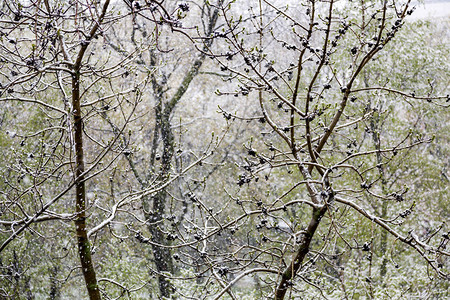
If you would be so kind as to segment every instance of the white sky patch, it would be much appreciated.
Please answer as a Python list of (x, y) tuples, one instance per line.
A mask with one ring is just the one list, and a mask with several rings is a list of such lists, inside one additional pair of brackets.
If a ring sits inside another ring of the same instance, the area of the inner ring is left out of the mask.
[(416, 10), (411, 16), (412, 19), (422, 19), (439, 18), (443, 18), (445, 17), (450, 18), (450, 0), (437, 1), (439, 0), (434, 0), (432, 1), (426, 1), (423, 3), (416, 4)]

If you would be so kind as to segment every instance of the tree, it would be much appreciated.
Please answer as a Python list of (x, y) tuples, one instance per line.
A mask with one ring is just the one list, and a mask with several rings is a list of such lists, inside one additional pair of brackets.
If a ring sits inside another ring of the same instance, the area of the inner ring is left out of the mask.
[[(406, 23), (413, 10), (409, 2), (365, 2), (308, 1), (288, 4), (265, 0), (252, 3), (233, 1), (202, 2), (140, 1), (44, 1), (3, 3), (0, 24), (0, 145), (5, 159), (1, 161), (0, 240), (0, 297), (89, 297), (93, 299), (119, 297), (222, 299), (303, 298), (381, 298), (431, 295), (442, 298), (448, 296), (448, 204), (448, 140), (445, 127), (448, 114), (447, 78), (448, 74), (447, 49), (440, 40), (423, 41), (432, 25)], [(219, 104), (217, 119), (199, 113), (197, 106), (215, 107)], [(224, 134), (206, 134), (209, 124), (224, 128)], [(75, 279), (83, 274), (85, 288)], [(217, 95), (208, 94), (213, 87)]]
[[(148, 28), (154, 29), (156, 37), (171, 36), (168, 40), (158, 40), (155, 48), (151, 48), (146, 52), (140, 52), (139, 59), (135, 62), (138, 67), (153, 70), (149, 75), (151, 86), (149, 93), (153, 96), (155, 105), (153, 119), (143, 124), (151, 134), (143, 143), (150, 151), (126, 157), (136, 179), (139, 183), (139, 189), (148, 189), (155, 180), (167, 181), (173, 171), (175, 148), (175, 138), (172, 121), (175, 110), (179, 102), (198, 73), (206, 58), (206, 52), (213, 42), (212, 35), (215, 29), (218, 17), (219, 7), (224, 3), (220, 0), (213, 5), (206, 1), (199, 4), (193, 10), (200, 9), (195, 15), (200, 15), (203, 26), (202, 39), (200, 43), (201, 53), (194, 52), (188, 58), (187, 66), (180, 68), (183, 57), (175, 57), (180, 54), (177, 46), (180, 42), (172, 32), (180, 31), (185, 34), (180, 22), (190, 21), (188, 14), (192, 14), (189, 4), (185, 3), (166, 3), (164, 9), (168, 11), (177, 11), (176, 17), (167, 16), (167, 22), (174, 22), (166, 29), (154, 20), (154, 10), (144, 10), (142, 6), (137, 7), (136, 3), (128, 3), (128, 10), (134, 14), (131, 38), (129, 44), (140, 50), (143, 43), (147, 43), (145, 39), (152, 35), (148, 32)], [(151, 236), (151, 244), (153, 260), (156, 268), (155, 272), (158, 278), (160, 295), (164, 297), (169, 297), (175, 291), (166, 274), (174, 274), (175, 270), (170, 249), (160, 246), (165, 244), (172, 239), (166, 236), (169, 230), (164, 223), (169, 202), (169, 192), (165, 189), (161, 189), (156, 193), (142, 198), (142, 206), (144, 215), (147, 222), (147, 228)], [(123, 56), (127, 55), (119, 45), (122, 41), (113, 35), (109, 39), (109, 45)], [(177, 72), (181, 73), (181, 80), (177, 80)], [(136, 161), (140, 161), (139, 165), (145, 165), (145, 168), (139, 167)], [(181, 165), (182, 161), (178, 161), (176, 165)], [(139, 232), (136, 237), (141, 237)], [(173, 64), (167, 64), (173, 60)], [(174, 235), (170, 232), (169, 237)]]
[[(171, 15), (166, 15), (162, 6), (137, 7), (135, 2), (132, 11), (122, 11), (120, 7), (112, 7), (109, 0), (103, 2), (93, 1), (45, 1), (34, 3), (2, 3), (2, 84), (1, 99), (5, 109), (18, 109), (15, 103), (26, 108), (24, 115), (15, 120), (8, 116), (5, 127), (9, 129), (9, 138), (16, 141), (21, 138), (20, 146), (31, 145), (25, 149), (31, 152), (15, 150), (16, 142), (11, 144), (11, 157), (18, 155), (18, 159), (4, 166), (4, 192), (5, 200), (2, 204), (2, 223), (6, 228), (0, 251), (5, 251), (10, 243), (24, 232), (42, 232), (41, 237), (52, 233), (43, 227), (34, 224), (74, 221), (79, 259), (90, 299), (101, 299), (100, 291), (92, 255), (93, 250), (89, 239), (115, 219), (119, 209), (162, 189), (175, 179), (180, 174), (166, 174), (155, 181), (147, 182), (141, 189), (126, 192), (120, 191), (121, 199), (115, 200), (114, 176), (122, 167), (119, 159), (122, 154), (127, 158), (132, 154), (131, 125), (136, 117), (136, 111), (142, 104), (142, 92), (151, 77), (135, 72), (128, 65), (145, 50), (155, 45), (155, 41), (139, 46), (126, 54), (118, 56), (111, 52), (101, 53), (107, 44), (106, 38), (111, 28), (120, 26), (140, 12), (145, 11), (160, 12), (168, 19), (163, 22), (174, 26)], [(98, 205), (94, 191), (103, 189), (102, 179), (111, 175), (111, 210), (106, 212)], [(28, 126), (27, 118), (35, 120), (33, 125)], [(94, 222), (89, 230), (87, 223), (88, 218)], [(179, 169), (181, 173), (193, 166)], [(87, 194), (88, 182), (92, 190)], [(70, 204), (75, 210), (66, 209)], [(123, 78), (133, 79), (125, 83)], [(10, 182), (16, 176), (18, 181)]]
[[(2, 101), (15, 101), (32, 103), (38, 109), (44, 109), (51, 119), (49, 127), (45, 126), (30, 135), (24, 134), (23, 138), (59, 134), (59, 142), (53, 145), (52, 153), (47, 153), (44, 145), (37, 155), (39, 162), (30, 168), (37, 168), (38, 172), (34, 173), (24, 165), (19, 167), (23, 176), (31, 176), (33, 184), (16, 198), (8, 199), (8, 213), (16, 215), (10, 223), (21, 225), (17, 231), (13, 229), (9, 238), (4, 241), (0, 249), (2, 250), (19, 234), (30, 226), (34, 222), (53, 218), (46, 216), (48, 208), (75, 187), (75, 212), (70, 216), (74, 221), (82, 272), (84, 276), (90, 299), (101, 299), (93, 263), (86, 227), (86, 214), (87, 206), (85, 182), (89, 174), (112, 147), (104, 147), (91, 168), (86, 168), (83, 137), (82, 93), (88, 90), (81, 90), (83, 76), (90, 77), (86, 73), (86, 58), (89, 45), (99, 35), (107, 17), (109, 0), (102, 5), (90, 3), (86, 6), (77, 2), (73, 8), (64, 3), (44, 1), (44, 3), (30, 4), (14, 3), (4, 4), (7, 18), (2, 24), (4, 36), (2, 45), (4, 64), (5, 80)], [(38, 190), (58, 175), (58, 171), (65, 169), (66, 162), (55, 164), (54, 160), (60, 150), (65, 150), (68, 145), (68, 151), (74, 151), (74, 160), (69, 156), (69, 164), (73, 173), (72, 178), (57, 196), (44, 196), (45, 202), (41, 200), (44, 195)], [(21, 197), (33, 190), (39, 191), (35, 199), (37, 206), (34, 211), (28, 211), (28, 205), (17, 215), (15, 207), (21, 208)], [(53, 99), (47, 102), (39, 100), (43, 94), (55, 91), (62, 94), (52, 96), (64, 99), (60, 102)], [(48, 174), (45, 179), (36, 175), (43, 171)], [(71, 139), (67, 146), (64, 141), (67, 136)], [(71, 84), (71, 89), (67, 88), (66, 83)], [(5, 74), (10, 71), (11, 77)], [(85, 106), (93, 105), (84, 103)], [(51, 124), (54, 122), (62, 125)], [(99, 70), (101, 74), (105, 70)]]
[[(385, 55), (396, 52), (395, 38), (414, 9), (409, 2), (350, 3), (348, 7), (331, 1), (307, 1), (298, 6), (282, 6), (270, 1), (260, 1), (246, 12), (237, 2), (225, 4), (222, 11), (226, 25), (220, 35), (224, 42), (219, 49), (210, 51), (223, 70), (228, 70), (237, 85), (236, 89), (218, 90), (216, 94), (254, 100), (260, 105), (260, 114), (248, 117), (224, 111), (225, 119), (259, 120), (263, 125), (262, 138), (254, 137), (246, 143), (247, 155), (241, 166), (243, 170), (237, 181), (239, 189), (230, 194), (226, 207), (234, 205), (233, 218), (220, 218), (222, 209), (216, 206), (217, 212), (206, 212), (196, 223), (202, 233), (198, 247), (200, 274), (222, 285), (222, 289), (204, 287), (203, 295), (215, 292), (218, 299), (243, 277), (259, 273), (264, 283), (263, 291), (275, 299), (284, 299), (288, 291), (294, 296), (301, 293), (300, 280), (316, 288), (323, 296), (328, 293), (320, 273), (312, 280), (310, 274), (325, 271), (314, 266), (330, 267), (334, 278), (342, 283), (343, 294), (348, 297), (341, 269), (351, 252), (366, 253), (370, 263), (367, 274), (368, 294), (374, 298), (378, 278), (371, 272), (373, 256), (380, 255), (382, 259), (380, 270), (381, 280), (386, 274), (388, 237), (403, 246), (391, 246), (390, 252), (414, 250), (442, 280), (448, 277), (448, 253), (445, 249), (448, 242), (448, 228), (441, 221), (426, 232), (409, 221), (411, 213), (422, 204), (408, 192), (409, 181), (396, 173), (407, 171), (400, 159), (434, 141), (432, 137), (421, 133), (419, 127), (397, 130), (395, 135), (384, 129), (387, 123), (391, 131), (398, 123), (393, 114), (406, 114), (402, 122), (411, 124), (409, 104), (419, 113), (418, 105), (424, 102), (440, 107), (448, 107), (445, 87), (439, 91), (433, 78), (416, 82), (415, 88), (400, 86), (390, 81), (394, 74), (372, 72), (371, 67), (380, 60), (385, 66), (390, 57)], [(217, 234), (228, 234), (226, 241), (233, 246), (218, 249)], [(264, 193), (260, 177), (273, 181), (273, 189)], [(387, 97), (401, 102), (384, 108), (382, 104)], [(381, 232), (381, 241), (378, 249), (375, 232)], [(243, 231), (240, 238), (232, 238), (239, 229)], [(373, 228), (368, 237), (365, 228)], [(245, 186), (249, 193), (242, 192)], [(361, 233), (354, 238), (358, 229)]]

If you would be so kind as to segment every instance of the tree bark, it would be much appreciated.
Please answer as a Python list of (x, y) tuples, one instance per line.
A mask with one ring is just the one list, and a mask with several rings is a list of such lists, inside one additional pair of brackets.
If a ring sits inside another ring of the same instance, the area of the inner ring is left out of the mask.
[[(151, 240), (156, 243), (160, 244), (164, 244), (164, 235), (158, 224), (162, 222), (165, 206), (166, 198), (167, 194), (163, 191), (156, 194), (153, 198), (153, 209), (154, 207), (153, 215), (147, 216), (147, 219), (151, 220), (151, 224), (149, 224), (148, 228), (151, 234)], [(170, 249), (151, 244), (155, 265), (158, 272), (161, 273), (167, 272), (173, 274), (174, 270), (174, 267)], [(157, 276), (158, 280), (158, 285), (161, 297), (169, 297), (176, 291), (166, 276), (158, 274)]]
[(49, 299), (52, 300), (57, 300), (61, 298), (60, 291), (60, 284), (57, 279), (58, 271), (59, 270), (57, 266), (56, 265), (51, 267), (50, 267), (48, 271), (50, 274), (50, 290)]
[(314, 208), (312, 212), (312, 216), (309, 224), (307, 230), (303, 233), (301, 241), (299, 247), (292, 260), (292, 261), (282, 274), (280, 282), (275, 292), (274, 300), (280, 300), (284, 299), (285, 295), (291, 284), (291, 280), (295, 277), (303, 262), (310, 248), (310, 244), (313, 237), (323, 216), (327, 210), (327, 206), (324, 205), (322, 208)]
[(80, 77), (80, 72), (84, 55), (92, 39), (95, 35), (103, 21), (109, 5), (110, 0), (106, 0), (102, 8), (102, 12), (98, 20), (94, 24), (89, 33), (85, 41), (81, 45), (75, 61), (72, 67), (72, 104), (74, 120), (74, 125), (75, 157), (76, 155), (75, 166), (75, 174), (76, 202), (75, 206), (76, 214), (75, 224), (80, 261), (85, 282), (90, 300), (99, 300), (101, 297), (94, 267), (91, 255), (90, 243), (87, 235), (86, 220), (86, 204), (84, 155), (83, 136), (83, 122), (81, 110)]
[(83, 129), (80, 100), (80, 77), (79, 70), (75, 70), (72, 76), (72, 100), (74, 120), (74, 129), (75, 151), (76, 159), (75, 163), (76, 206), (75, 204), (77, 218), (75, 220), (76, 235), (77, 235), (78, 250), (83, 274), (85, 281), (89, 297), (92, 300), (102, 299), (101, 298), (91, 255), (90, 244), (87, 234), (86, 225), (86, 201), (84, 167)]
[[(378, 115), (378, 117), (373, 117), (370, 123), (371, 129), (371, 133), (374, 146), (377, 151), (376, 155), (378, 170), (381, 181), (381, 189), (384, 195), (388, 189), (387, 185), (388, 185), (385, 174), (385, 166), (383, 163), (383, 159), (380, 151), (381, 147), (380, 133), (382, 129), (383, 123)], [(382, 229), (380, 237), (380, 253), (382, 256), (382, 261), (380, 269), (380, 277), (381, 281), (384, 281), (384, 277), (387, 272), (387, 266), (388, 260), (386, 255), (387, 247), (388, 232)], [(386, 219), (388, 210), (388, 203), (385, 199), (382, 203), (380, 215), (381, 218)], [(377, 108), (380, 114), (382, 108)], [(367, 83), (365, 87), (368, 87)]]

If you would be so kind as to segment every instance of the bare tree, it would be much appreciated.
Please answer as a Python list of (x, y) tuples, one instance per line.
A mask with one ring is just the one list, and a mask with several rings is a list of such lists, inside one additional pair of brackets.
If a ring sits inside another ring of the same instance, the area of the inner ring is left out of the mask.
[[(0, 21), (0, 141), (2, 149), (0, 192), (0, 283), (0, 297), (33, 297), (32, 288), (44, 277), (49, 279), (46, 291), (52, 300), (65, 295), (64, 287), (80, 297), (80, 289), (75, 279), (83, 274), (88, 296), (92, 299), (127, 296), (157, 289), (160, 298), (214, 299), (247, 297), (280, 299), (300, 297), (354, 297), (361, 287), (373, 299), (394, 270), (405, 273), (398, 258), (406, 255), (437, 279), (435, 285), (441, 287), (449, 277), (448, 214), (445, 205), (448, 164), (425, 162), (425, 155), (445, 161), (445, 135), (433, 139), (431, 133), (442, 126), (433, 117), (449, 108), (448, 87), (439, 80), (449, 74), (444, 62), (435, 67), (417, 66), (418, 58), (398, 54), (403, 31), (414, 30), (405, 23), (414, 10), (408, 2), (371, 2), (305, 1), (288, 4), (270, 0), (201, 2), (151, 1), (42, 1), (2, 2)], [(184, 125), (177, 125), (174, 116), (190, 113), (190, 106), (179, 108), (192, 89), (203, 69), (218, 67), (207, 73), (217, 76), (205, 83), (221, 87), (205, 101), (215, 102), (219, 96), (228, 102), (218, 108), (226, 130), (235, 130), (236, 136), (218, 135), (197, 137), (182, 143)], [(435, 200), (433, 220), (425, 220), (431, 197)], [(403, 65), (411, 61), (416, 65), (411, 75)], [(349, 276), (345, 268), (349, 267), (359, 273)], [(230, 146), (226, 149), (218, 148), (224, 139)], [(420, 174), (437, 174), (433, 181)], [(220, 150), (226, 154), (209, 159)], [(185, 175), (195, 167), (195, 176)]]
[[(215, 5), (205, 1), (198, 3), (186, 3), (168, 2), (161, 6), (159, 13), (164, 23), (155, 18), (155, 10), (132, 2), (128, 3), (128, 8), (134, 15), (130, 45), (134, 45), (135, 49), (143, 48), (140, 37), (145, 38), (152, 36), (148, 29), (152, 29), (154, 34), (160, 37), (156, 42), (156, 47), (141, 53), (136, 63), (140, 68), (154, 70), (149, 75), (151, 86), (151, 93), (154, 99), (154, 117), (148, 120), (144, 126), (150, 134), (143, 142), (148, 145), (150, 152), (126, 157), (141, 188), (146, 189), (156, 180), (166, 181), (174, 169), (175, 139), (172, 119), (177, 106), (201, 68), (207, 56), (207, 51), (212, 45), (220, 8), (224, 1), (219, 0)], [(152, 242), (151, 246), (153, 259), (159, 284), (160, 296), (169, 298), (174, 292), (174, 288), (166, 278), (168, 274), (174, 274), (175, 272), (170, 249), (160, 246), (170, 242), (171, 238), (167, 238), (167, 231), (171, 230), (165, 227), (165, 222), (170, 195), (166, 189), (162, 189), (158, 192), (142, 198), (142, 206)], [(190, 55), (185, 55), (186, 49), (179, 49), (175, 41), (185, 36), (192, 40), (195, 34), (199, 42), (194, 42)], [(109, 40), (110, 46), (118, 52), (126, 55), (119, 45), (124, 42), (112, 35)], [(178, 33), (178, 37), (172, 33), (171, 39), (165, 40), (160, 38), (166, 34), (171, 35), (169, 31)], [(186, 62), (186, 66), (180, 68), (180, 63), (184, 61), (182, 56), (193, 57)], [(144, 168), (137, 167), (136, 160), (146, 167)], [(193, 22), (193, 27), (180, 23)], [(202, 22), (201, 27), (198, 23), (198, 16)], [(194, 46), (198, 47), (200, 51), (196, 52)], [(172, 14), (166, 13), (172, 11), (177, 12)], [(168, 26), (164, 29), (163, 24)], [(167, 63), (173, 61), (172, 65)], [(196, 29), (197, 33), (192, 33)]]
[[(281, 5), (275, 2), (261, 0), (245, 11), (239, 3), (224, 3), (221, 13), (227, 25), (217, 34), (224, 42), (219, 51), (210, 49), (210, 53), (238, 86), (233, 90), (217, 90), (218, 95), (255, 100), (260, 108), (260, 115), (245, 116), (233, 112), (221, 111), (227, 120), (243, 119), (249, 122), (256, 120), (263, 124), (262, 138), (253, 137), (245, 145), (248, 156), (241, 165), (243, 172), (237, 180), (239, 190), (227, 193), (229, 200), (211, 212), (205, 208), (204, 215), (196, 223), (199, 241), (196, 247), (200, 258), (195, 260), (197, 276), (208, 278), (198, 296), (216, 292), (215, 300), (227, 293), (233, 298), (231, 287), (244, 277), (259, 274), (265, 283), (263, 289), (275, 299), (284, 299), (288, 293), (295, 295), (301, 292), (300, 279), (315, 288), (324, 296), (321, 286), (310, 279), (308, 274), (316, 270), (315, 265), (331, 265), (339, 279), (339, 263), (331, 263), (347, 252), (338, 250), (329, 240), (334, 239), (341, 241), (345, 249), (367, 252), (369, 261), (378, 250), (374, 244), (376, 236), (361, 242), (346, 235), (344, 215), (379, 228), (382, 234), (380, 251), (385, 255), (388, 236), (415, 251), (442, 278), (448, 278), (448, 272), (443, 269), (442, 258), (450, 256), (446, 249), (449, 237), (443, 224), (421, 238), (414, 231), (414, 223), (402, 227), (415, 207), (414, 195), (407, 201), (408, 190), (399, 184), (387, 185), (387, 178), (395, 178), (393, 165), (400, 164), (399, 157), (433, 141), (432, 137), (423, 135), (414, 130), (407, 130), (394, 136), (383, 129), (383, 123), (393, 117), (382, 106), (377, 107), (364, 100), (389, 98), (404, 100), (394, 108), (399, 113), (408, 111), (404, 105), (427, 102), (438, 107), (447, 107), (448, 96), (440, 96), (432, 82), (418, 82), (416, 87), (402, 90), (390, 84), (388, 77), (371, 76), (371, 64), (384, 58), (395, 50), (394, 39), (413, 10), (409, 2), (352, 3), (348, 6), (332, 1), (306, 1), (297, 5)], [(265, 194), (251, 185), (268, 186), (259, 180), (272, 178), (277, 193), (269, 189)], [(194, 195), (190, 199), (197, 203), (200, 210), (205, 206), (204, 201)], [(381, 277), (386, 274), (387, 255), (383, 257)], [(222, 235), (230, 247), (219, 248)], [(372, 274), (368, 276), (369, 289), (373, 296)], [(208, 286), (209, 282), (217, 282), (222, 289)], [(240, 228), (243, 232), (240, 238), (232, 238)], [(272, 173), (283, 174), (281, 182)], [(231, 211), (235, 218), (221, 216)], [(223, 207), (234, 206), (238, 208), (224, 211)], [(366, 142), (369, 135), (373, 143)], [(194, 245), (194, 241), (183, 245)]]
[[(5, 179), (3, 194), (6, 200), (2, 205), (2, 224), (7, 228), (3, 234), (9, 235), (2, 243), (0, 251), (4, 251), (11, 242), (26, 230), (34, 232), (33, 225), (52, 220), (74, 221), (79, 259), (90, 299), (101, 299), (89, 237), (96, 234), (115, 218), (118, 209), (162, 189), (175, 179), (176, 174), (159, 177), (157, 181), (148, 181), (140, 190), (128, 193), (114, 203), (112, 211), (103, 218), (102, 208), (97, 205), (95, 199), (88, 203), (86, 183), (94, 177), (101, 177), (115, 172), (121, 155), (130, 156), (133, 150), (126, 132), (143, 98), (139, 90), (145, 88), (149, 78), (135, 72), (127, 66), (135, 57), (139, 57), (145, 49), (141, 47), (119, 56), (102, 52), (106, 44), (104, 38), (112, 26), (119, 26), (129, 18), (135, 18), (137, 8), (135, 3), (132, 11), (121, 11), (120, 7), (112, 7), (109, 0), (103, 2), (93, 1), (50, 1), (46, 0), (29, 3), (12, 2), (3, 4), (1, 25), (2, 35), (2, 82), (1, 101), (6, 109), (15, 109), (14, 103), (28, 103), (27, 112), (19, 119), (10, 123), (10, 138), (30, 144), (29, 163), (20, 159), (7, 167), (5, 178), (19, 176), (27, 182), (12, 183)], [(20, 124), (27, 118), (33, 118), (38, 115), (39, 123), (30, 128), (21, 128)], [(87, 226), (87, 219), (94, 216), (98, 223), (89, 230)], [(60, 203), (72, 204), (72, 196), (74, 211), (69, 210)], [(165, 9), (159, 5), (153, 12)]]

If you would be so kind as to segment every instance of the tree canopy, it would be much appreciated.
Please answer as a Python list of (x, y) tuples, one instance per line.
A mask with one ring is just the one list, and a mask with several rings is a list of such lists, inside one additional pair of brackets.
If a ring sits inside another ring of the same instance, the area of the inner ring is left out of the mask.
[(449, 134), (449, 20), (412, 20), (415, 8), (411, 1), (257, 0), (171, 1), (49, 0), (27, 1), (16, 0), (0, 3), (0, 145), (4, 159), (0, 161), (0, 299), (139, 298), (154, 299), (327, 299), (449, 298)]

